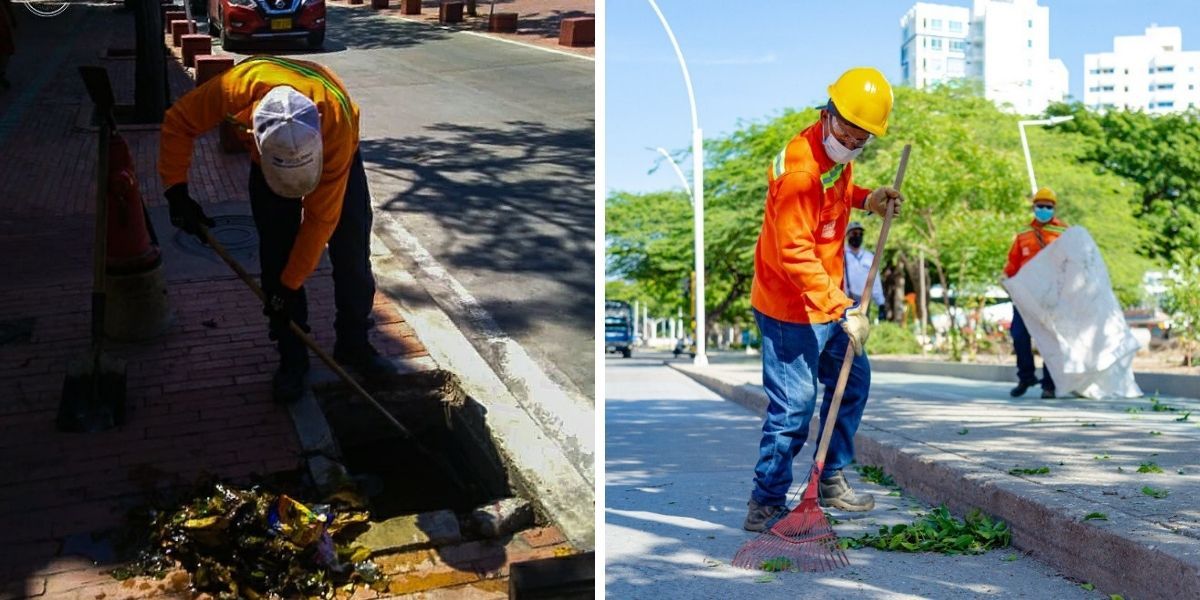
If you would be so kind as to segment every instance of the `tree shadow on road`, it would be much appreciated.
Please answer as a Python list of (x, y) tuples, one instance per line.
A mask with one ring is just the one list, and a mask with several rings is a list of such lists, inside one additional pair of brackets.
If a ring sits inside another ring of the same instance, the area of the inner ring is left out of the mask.
[[(509, 121), (498, 127), (441, 123), (427, 127), (428, 135), (364, 140), (359, 144), (373, 176), (372, 188), (379, 210), (432, 220), (458, 237), (437, 252), (439, 261), (448, 267), (513, 274), (549, 274), (569, 291), (568, 297), (538, 299), (550, 318), (562, 318), (563, 313), (590, 322), (594, 292), (594, 129), (591, 122), (579, 127), (556, 127), (529, 121)], [(530, 323), (540, 317), (531, 313)]]

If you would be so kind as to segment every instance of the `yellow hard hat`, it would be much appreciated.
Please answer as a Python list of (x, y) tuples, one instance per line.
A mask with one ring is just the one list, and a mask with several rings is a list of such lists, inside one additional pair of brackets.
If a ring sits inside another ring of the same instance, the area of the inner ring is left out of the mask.
[(891, 86), (879, 70), (868, 67), (856, 67), (845, 72), (828, 89), (829, 97), (840, 115), (853, 124), (877, 136), (886, 135), (888, 120), (893, 104), (893, 95)]
[(1057, 203), (1057, 197), (1054, 191), (1047, 187), (1041, 187), (1036, 193), (1033, 198), (1033, 202), (1046, 201), (1055, 204)]

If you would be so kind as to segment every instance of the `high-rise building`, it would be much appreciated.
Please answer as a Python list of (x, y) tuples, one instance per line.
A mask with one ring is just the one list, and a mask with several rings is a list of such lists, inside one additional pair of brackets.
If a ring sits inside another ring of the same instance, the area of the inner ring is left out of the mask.
[(1151, 24), (1142, 35), (1114, 37), (1113, 51), (1084, 55), (1084, 104), (1092, 109), (1101, 111), (1111, 109), (1140, 110), (1157, 114), (1183, 111), (1200, 106), (1200, 51), (1182, 51), (1182, 33), (1179, 27), (1160, 27)]
[(1035, 114), (1043, 111), (1049, 103), (1066, 100), (1068, 93), (1068, 71), (1062, 61), (1049, 57), (1049, 8), (1037, 5), (1037, 0), (975, 0), (972, 9), (937, 4), (917, 3), (901, 18), (902, 43), (901, 48), (902, 80), (917, 89), (952, 79), (967, 78), (978, 81), (985, 96), (1003, 108), (1024, 114)]
[(967, 39), (970, 21), (970, 12), (967, 8), (917, 2), (901, 19), (902, 42), (900, 58), (903, 82), (911, 87), (921, 88), (948, 80), (961, 78), (966, 75), (966, 65)]

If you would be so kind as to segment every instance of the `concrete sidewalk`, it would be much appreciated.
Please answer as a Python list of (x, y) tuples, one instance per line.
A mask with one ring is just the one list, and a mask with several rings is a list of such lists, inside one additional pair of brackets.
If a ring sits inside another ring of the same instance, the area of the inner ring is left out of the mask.
[[(882, 466), (908, 493), (933, 504), (944, 503), (958, 514), (977, 507), (1011, 524), (1015, 546), (1060, 569), (1063, 573), (1128, 598), (1200, 598), (1200, 511), (1193, 500), (1200, 491), (1200, 460), (1193, 450), (1200, 439), (1200, 422), (1189, 413), (1200, 415), (1200, 400), (1167, 397), (1096, 401), (1076, 399), (1041, 400), (1032, 393), (1016, 400), (1007, 394), (1011, 382), (988, 382), (933, 375), (873, 372), (872, 396), (856, 440), (858, 462)], [(726, 398), (763, 414), (767, 401), (761, 386), (761, 364), (756, 357), (727, 356), (702, 369), (678, 362), (669, 364)], [(1010, 474), (1011, 469), (1037, 469), (1048, 466), (1049, 473), (1041, 475)], [(1108, 520), (1084, 520), (1090, 513), (1104, 513)], [(1162, 499), (1146, 494), (1159, 491), (1167, 493)]]

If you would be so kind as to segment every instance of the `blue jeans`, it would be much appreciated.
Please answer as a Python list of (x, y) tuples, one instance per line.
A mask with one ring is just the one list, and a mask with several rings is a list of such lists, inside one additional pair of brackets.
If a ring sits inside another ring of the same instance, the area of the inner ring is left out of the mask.
[[(1036, 372), (1031, 343), (1031, 337), (1021, 315), (1014, 306), (1011, 328), (1011, 334), (1017, 359), (1018, 379), (1020, 384), (1030, 384), (1037, 383)], [(1044, 390), (1055, 390), (1055, 384), (1047, 367), (1043, 360), (1043, 378), (1040, 383)]]
[[(816, 402), (818, 381), (825, 386), (820, 422), (825, 421), (845, 354), (848, 350), (849, 338), (838, 322), (819, 324), (798, 324), (779, 321), (755, 311), (755, 316), (762, 336), (763, 384), (769, 400), (755, 473), (755, 486), (750, 497), (760, 505), (784, 505), (793, 478), (792, 467), (793, 459), (805, 443)], [(851, 463), (854, 458), (853, 439), (861, 420), (870, 388), (870, 366), (866, 354), (854, 358), (821, 476), (826, 479)]]

